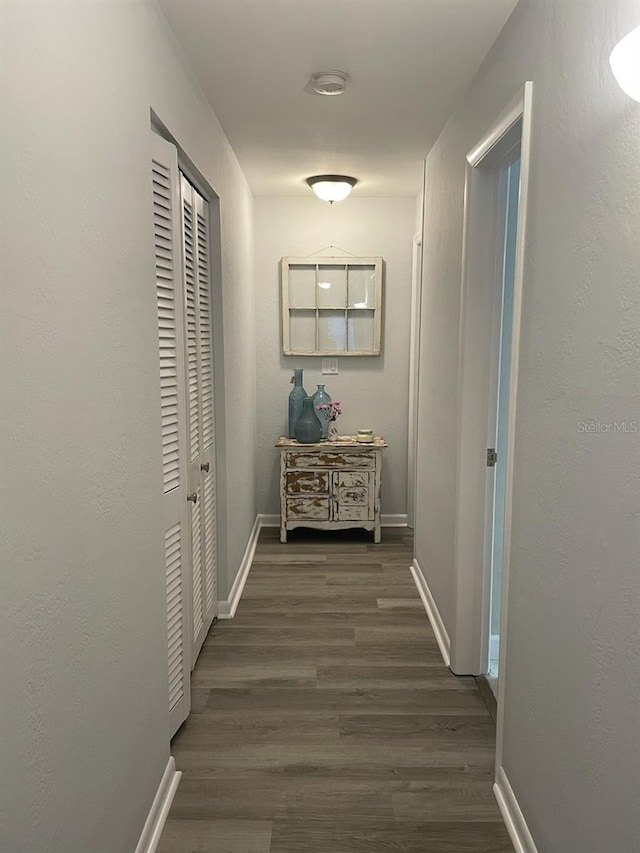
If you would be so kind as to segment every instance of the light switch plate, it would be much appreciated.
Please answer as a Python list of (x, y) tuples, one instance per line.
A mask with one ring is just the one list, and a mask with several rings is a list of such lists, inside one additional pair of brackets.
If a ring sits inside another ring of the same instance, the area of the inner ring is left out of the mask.
[(322, 364), (321, 373), (324, 375), (339, 375), (338, 362), (338, 358), (322, 358)]

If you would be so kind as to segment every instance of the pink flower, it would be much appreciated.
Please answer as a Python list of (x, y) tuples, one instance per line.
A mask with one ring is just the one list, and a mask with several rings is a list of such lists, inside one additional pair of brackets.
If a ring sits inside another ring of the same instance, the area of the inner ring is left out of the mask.
[(316, 410), (321, 411), (327, 412), (327, 419), (334, 422), (341, 413), (341, 405), (339, 401), (333, 401), (330, 403), (326, 403), (316, 406)]

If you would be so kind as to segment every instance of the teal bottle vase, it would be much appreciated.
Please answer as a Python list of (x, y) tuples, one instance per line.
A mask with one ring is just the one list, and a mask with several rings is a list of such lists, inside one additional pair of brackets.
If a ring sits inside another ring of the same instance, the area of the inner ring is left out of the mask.
[(310, 444), (319, 442), (322, 434), (322, 425), (315, 411), (313, 397), (305, 396), (302, 402), (302, 411), (295, 424), (295, 437), (298, 442), (305, 444)]
[(329, 394), (325, 391), (325, 384), (318, 384), (317, 389), (312, 398), (314, 402), (314, 407), (317, 415), (320, 420), (322, 427), (322, 434), (321, 439), (325, 441), (328, 437), (329, 423), (330, 425), (329, 414), (330, 414), (329, 410), (318, 410), (318, 406), (331, 403), (332, 399)]
[(303, 399), (308, 396), (302, 384), (303, 380), (303, 369), (294, 369), (294, 386), (289, 395), (288, 410), (288, 438), (295, 438), (295, 425), (302, 411)]

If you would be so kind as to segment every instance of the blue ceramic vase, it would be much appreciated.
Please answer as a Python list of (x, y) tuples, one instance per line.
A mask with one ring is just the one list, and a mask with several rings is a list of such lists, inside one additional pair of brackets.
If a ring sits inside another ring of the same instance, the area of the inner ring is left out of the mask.
[(302, 384), (303, 380), (303, 369), (294, 369), (294, 386), (289, 395), (288, 412), (288, 438), (295, 438), (295, 425), (302, 411), (303, 399), (308, 396)]
[(305, 396), (302, 402), (302, 411), (295, 424), (295, 437), (297, 441), (303, 444), (310, 444), (319, 442), (322, 434), (322, 425), (315, 411), (313, 397)]
[(317, 391), (313, 394), (314, 408), (322, 426), (322, 432), (321, 439), (325, 441), (328, 437), (329, 423), (330, 423), (329, 416), (329, 410), (318, 410), (318, 406), (331, 403), (332, 399), (329, 394), (325, 391), (325, 384), (317, 384)]

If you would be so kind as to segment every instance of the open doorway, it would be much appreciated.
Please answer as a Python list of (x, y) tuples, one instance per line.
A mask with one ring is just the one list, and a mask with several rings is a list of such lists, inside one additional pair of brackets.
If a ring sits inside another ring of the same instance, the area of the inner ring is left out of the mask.
[(504, 161), (497, 174), (499, 202), (498, 207), (495, 290), (494, 300), (496, 320), (494, 327), (493, 357), (491, 366), (492, 380), (492, 397), (490, 401), (487, 446), (487, 470), (490, 515), (486, 537), (488, 545), (489, 607), (488, 648), (485, 663), (485, 674), (496, 699), (499, 674), (499, 653), (501, 630), (502, 592), (506, 496), (506, 467), (509, 437), (510, 383), (510, 372), (513, 359), (513, 316), (515, 273), (515, 260), (520, 182), (520, 138), (504, 155)]
[(500, 757), (502, 685), (505, 669), (509, 563), (511, 539), (511, 497), (526, 207), (530, 143), (532, 83), (528, 83), (467, 155), (458, 387), (458, 460), (455, 534), (456, 588), (456, 618), (451, 646), (451, 668), (455, 673), (485, 676), (497, 695), (497, 752)]

